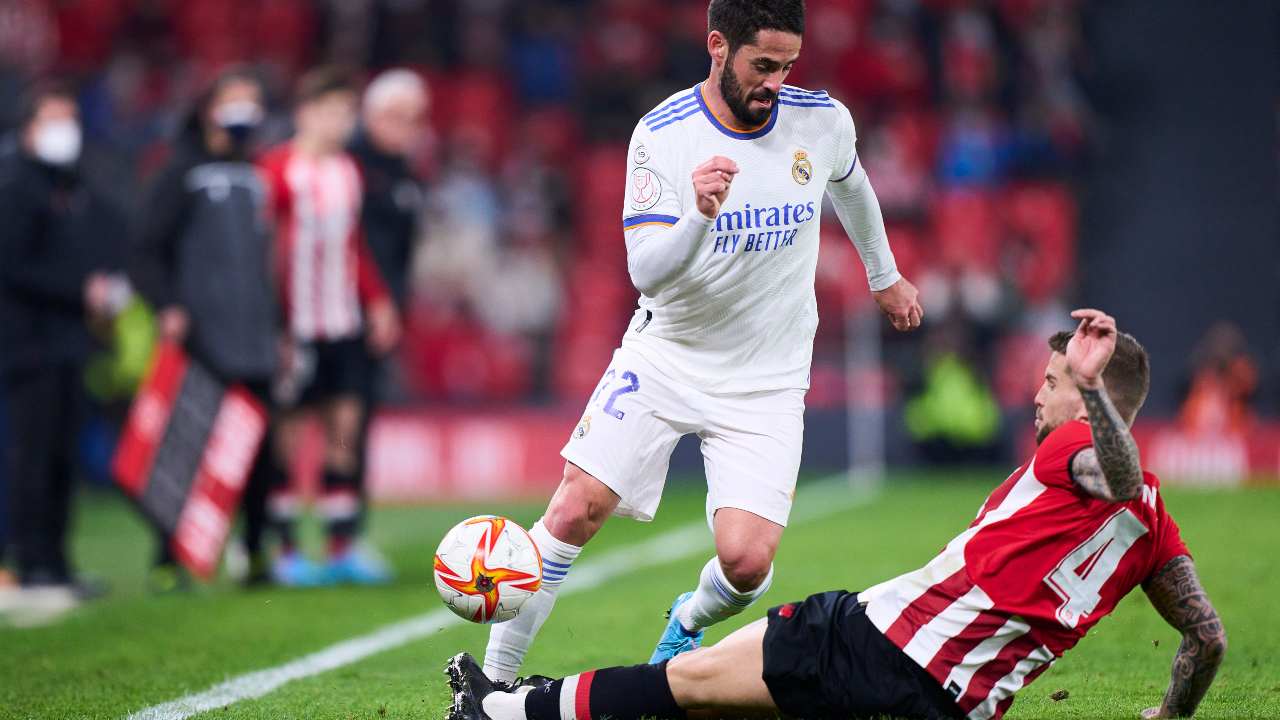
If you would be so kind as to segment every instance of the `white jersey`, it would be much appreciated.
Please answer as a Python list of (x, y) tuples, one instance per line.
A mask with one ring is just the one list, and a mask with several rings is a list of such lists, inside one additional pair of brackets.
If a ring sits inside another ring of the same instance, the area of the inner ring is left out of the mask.
[(694, 168), (717, 154), (727, 157), (740, 167), (726, 202), (682, 275), (651, 297), (641, 294), (638, 309), (621, 343), (669, 375), (711, 393), (737, 393), (808, 387), (813, 341), (818, 321), (814, 288), (823, 197), (828, 182), (846, 179), (856, 167), (855, 130), (849, 110), (823, 92), (783, 86), (770, 117), (762, 126), (746, 132), (735, 131), (714, 115), (697, 86), (672, 95), (638, 123), (630, 143), (623, 227), (628, 234), (655, 224), (671, 226), (697, 206), (691, 178)]

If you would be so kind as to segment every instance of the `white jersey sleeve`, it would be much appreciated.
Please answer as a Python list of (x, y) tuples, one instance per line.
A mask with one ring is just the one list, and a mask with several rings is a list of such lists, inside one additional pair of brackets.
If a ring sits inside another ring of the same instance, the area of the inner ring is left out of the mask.
[(713, 220), (701, 214), (694, 205), (687, 209), (683, 207), (677, 182), (691, 182), (691, 178), (678, 177), (684, 173), (673, 170), (677, 156), (675, 150), (655, 144), (652, 134), (644, 123), (639, 123), (634, 131), (628, 152), (627, 185), (623, 211), (623, 225), (628, 255), (628, 270), (635, 287), (646, 296), (656, 295), (688, 266)]
[(827, 194), (841, 223), (854, 245), (863, 263), (871, 291), (885, 290), (901, 279), (888, 239), (878, 201), (865, 170), (858, 160), (856, 149), (856, 130), (850, 113), (844, 105), (835, 100), (839, 112), (837, 162), (827, 187)]
[(835, 132), (836, 138), (835, 161), (832, 166), (832, 171), (828, 181), (835, 183), (844, 181), (850, 177), (858, 163), (856, 149), (856, 128), (850, 112), (844, 104), (832, 98), (831, 102), (836, 106), (837, 115)]
[(628, 152), (626, 190), (623, 211), (623, 228), (627, 231), (655, 225), (669, 227), (675, 224), (684, 213), (679, 187), (678, 148), (671, 146), (671, 141), (656, 137), (642, 121), (633, 132)]

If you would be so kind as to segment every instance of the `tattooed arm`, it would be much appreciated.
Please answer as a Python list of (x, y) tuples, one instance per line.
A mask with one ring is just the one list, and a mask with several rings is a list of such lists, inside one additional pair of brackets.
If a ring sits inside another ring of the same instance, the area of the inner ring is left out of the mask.
[(1192, 715), (1212, 682), (1225, 653), (1227, 641), (1220, 619), (1201, 585), (1190, 557), (1181, 554), (1171, 560), (1144, 583), (1143, 588), (1154, 606), (1167, 622), (1182, 633), (1182, 641), (1174, 659), (1170, 684), (1162, 705), (1142, 712), (1143, 718), (1163, 718), (1188, 717)]
[(1129, 431), (1128, 423), (1112, 402), (1103, 383), (1104, 372), (1115, 350), (1119, 333), (1114, 318), (1099, 310), (1081, 309), (1072, 312), (1072, 317), (1081, 321), (1066, 347), (1065, 354), (1068, 372), (1081, 396), (1091, 428), (1093, 446), (1077, 454), (1072, 460), (1070, 467), (1072, 479), (1090, 495), (1112, 502), (1132, 500), (1140, 495), (1143, 481), (1137, 446)]
[(1070, 470), (1073, 480), (1090, 495), (1111, 502), (1127, 501), (1139, 496), (1144, 482), (1137, 446), (1126, 423), (1112, 403), (1104, 388), (1099, 384), (1097, 388), (1079, 387), (1089, 416), (1093, 446), (1080, 451), (1072, 458)]

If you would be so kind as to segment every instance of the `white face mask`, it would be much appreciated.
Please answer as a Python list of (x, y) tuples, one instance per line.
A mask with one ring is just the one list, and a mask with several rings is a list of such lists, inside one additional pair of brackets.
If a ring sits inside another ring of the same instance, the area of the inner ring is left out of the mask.
[(237, 126), (244, 126), (253, 127), (258, 125), (262, 118), (262, 110), (255, 102), (244, 100), (225, 103), (214, 111), (213, 116), (214, 121), (223, 128), (231, 128)]
[(66, 166), (75, 163), (80, 154), (82, 141), (81, 128), (75, 120), (55, 120), (46, 123), (34, 134), (32, 151), (37, 158), (45, 163), (56, 166)]

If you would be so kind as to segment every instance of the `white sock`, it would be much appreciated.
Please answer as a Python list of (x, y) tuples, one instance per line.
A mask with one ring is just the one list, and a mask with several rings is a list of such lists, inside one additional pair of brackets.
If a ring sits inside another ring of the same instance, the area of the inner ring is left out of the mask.
[(703, 568), (697, 588), (690, 599), (678, 608), (676, 615), (683, 627), (690, 632), (696, 632), (742, 612), (769, 589), (773, 576), (773, 567), (758, 588), (745, 592), (740, 591), (731, 584), (725, 575), (717, 557), (712, 557)]
[(570, 568), (582, 548), (563, 542), (552, 536), (541, 519), (530, 530), (530, 535), (540, 551), (543, 563), (543, 577), (540, 589), (528, 600), (515, 619), (492, 626), (483, 666), (484, 673), (492, 680), (507, 682), (514, 680), (530, 645), (554, 607), (556, 595)]
[(485, 714), (492, 720), (527, 720), (525, 709), (525, 696), (534, 688), (530, 687), (519, 688), (515, 693), (499, 692), (494, 692), (485, 697), (481, 704)]

